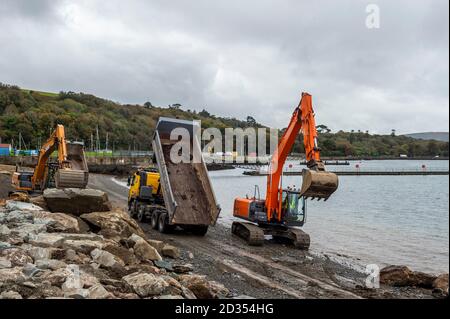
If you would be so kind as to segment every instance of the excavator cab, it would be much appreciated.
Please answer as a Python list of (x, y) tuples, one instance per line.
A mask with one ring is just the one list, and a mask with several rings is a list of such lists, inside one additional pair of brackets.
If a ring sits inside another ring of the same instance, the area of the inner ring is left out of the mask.
[(284, 220), (287, 226), (301, 226), (305, 223), (306, 215), (306, 199), (297, 191), (287, 189), (282, 191), (282, 207), (281, 211), (282, 215), (282, 220)]

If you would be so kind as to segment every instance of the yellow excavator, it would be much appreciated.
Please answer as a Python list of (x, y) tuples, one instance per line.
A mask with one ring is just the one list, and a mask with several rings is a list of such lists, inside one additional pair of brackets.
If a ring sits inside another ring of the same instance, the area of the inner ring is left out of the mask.
[[(87, 186), (89, 174), (84, 152), (84, 145), (81, 143), (66, 141), (64, 125), (57, 125), (56, 129), (45, 143), (40, 150), (37, 164), (33, 172), (20, 171), (18, 166), (12, 177), (12, 183), (13, 187), (16, 191), (29, 192), (40, 192), (48, 187), (53, 186), (57, 188), (84, 188)], [(50, 157), (57, 149), (57, 160), (50, 162)]]

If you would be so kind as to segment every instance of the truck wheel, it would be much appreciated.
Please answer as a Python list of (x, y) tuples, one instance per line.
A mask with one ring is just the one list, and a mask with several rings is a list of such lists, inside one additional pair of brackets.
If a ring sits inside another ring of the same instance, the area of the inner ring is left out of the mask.
[(138, 205), (137, 208), (137, 217), (138, 221), (143, 223), (144, 222), (146, 221), (145, 208), (145, 206), (143, 205)]
[(152, 229), (158, 229), (159, 225), (159, 217), (160, 213), (158, 211), (154, 211), (151, 216), (151, 225)]
[(132, 201), (128, 206), (129, 206), (128, 210), (130, 217), (135, 218), (136, 216), (136, 201)]
[(192, 233), (197, 236), (205, 236), (208, 230), (208, 226), (203, 226), (203, 225), (201, 226), (196, 226), (192, 228)]
[(171, 225), (168, 224), (167, 219), (167, 215), (166, 213), (162, 213), (159, 215), (158, 224), (158, 228), (159, 232), (164, 233), (169, 233), (171, 229)]

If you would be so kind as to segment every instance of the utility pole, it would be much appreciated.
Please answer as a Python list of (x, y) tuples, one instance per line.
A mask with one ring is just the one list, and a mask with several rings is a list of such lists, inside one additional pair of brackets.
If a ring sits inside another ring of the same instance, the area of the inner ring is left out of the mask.
[(109, 134), (107, 131), (106, 136), (105, 150), (108, 151), (108, 140)]

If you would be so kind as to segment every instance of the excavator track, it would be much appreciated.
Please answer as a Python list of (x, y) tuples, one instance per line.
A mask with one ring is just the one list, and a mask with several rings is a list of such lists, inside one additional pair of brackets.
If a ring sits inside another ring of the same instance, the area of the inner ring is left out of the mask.
[(289, 234), (290, 232), (290, 237), (292, 237), (293, 245), (297, 248), (303, 250), (308, 250), (310, 246), (310, 236), (306, 233), (300, 229), (293, 229), (293, 228), (288, 230)]
[(56, 188), (86, 188), (88, 181), (87, 175), (85, 171), (64, 169), (61, 169), (56, 172), (55, 177), (55, 182)]
[(308, 250), (310, 246), (310, 236), (306, 233), (300, 229), (296, 228), (287, 228), (283, 229), (271, 228), (265, 228), (266, 234), (271, 235), (275, 238), (282, 238), (289, 241), (296, 248), (302, 250)]
[(264, 242), (264, 232), (261, 228), (256, 225), (250, 223), (238, 222), (233, 222), (232, 227), (232, 234), (233, 234), (245, 240), (249, 245), (254, 246), (262, 246)]

